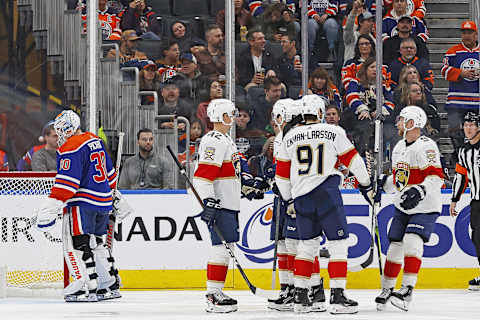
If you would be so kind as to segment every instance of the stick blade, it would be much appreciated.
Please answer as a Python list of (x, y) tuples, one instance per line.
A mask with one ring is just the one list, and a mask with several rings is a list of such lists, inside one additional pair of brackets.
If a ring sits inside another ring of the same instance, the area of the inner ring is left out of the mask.
[(275, 299), (277, 298), (277, 294), (275, 291), (271, 290), (265, 290), (260, 288), (254, 287), (254, 290), (252, 290), (252, 293), (256, 296), (268, 299)]

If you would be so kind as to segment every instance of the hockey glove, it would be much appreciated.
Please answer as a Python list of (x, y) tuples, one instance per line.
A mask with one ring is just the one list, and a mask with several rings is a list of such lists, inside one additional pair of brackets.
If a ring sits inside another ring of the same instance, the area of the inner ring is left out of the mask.
[(264, 193), (269, 191), (270, 190), (270, 186), (269, 183), (262, 178), (261, 177), (257, 177), (255, 178), (254, 187), (255, 191), (254, 192), (254, 199), (263, 199), (264, 197)]
[(287, 201), (286, 202), (286, 214), (293, 218), (296, 218), (296, 211), (294, 205), (294, 201), (295, 200), (291, 199)]
[(388, 175), (384, 174), (382, 174), (378, 177), (377, 182), (377, 187), (374, 198), (374, 203), (381, 203), (381, 200), (382, 194), (384, 191), (384, 186), (388, 177)]
[(134, 212), (133, 208), (131, 207), (123, 196), (120, 192), (120, 191), (116, 190), (114, 199), (113, 204), (113, 210), (116, 217), (118, 223), (119, 223), (123, 220), (129, 215)]
[(220, 208), (221, 209), (219, 204), (220, 200), (216, 200), (212, 198), (207, 198), (203, 200), (204, 204), (204, 207), (202, 212), (201, 213), (201, 220), (205, 222), (206, 223), (208, 227), (212, 227), (214, 225), (216, 217), (219, 212)]
[(272, 186), (272, 192), (277, 196), (281, 197), (281, 194), (279, 189), (278, 188), (277, 184), (274, 182)]
[(426, 191), (424, 186), (422, 185), (415, 185), (406, 190), (402, 195), (401, 198), (403, 200), (400, 204), (401, 207), (405, 210), (409, 210), (414, 208), (417, 206), (419, 202), (425, 198), (425, 193)]
[(274, 183), (276, 169), (276, 165), (274, 164), (272, 164), (264, 169), (264, 177), (267, 182), (267, 183), (271, 184)]
[(359, 184), (359, 190), (369, 205), (373, 206), (373, 200), (375, 196), (374, 188), (373, 187), (372, 183), (368, 183), (370, 184), (366, 186)]
[(252, 200), (255, 196), (255, 190), (254, 186), (255, 184), (255, 180), (253, 176), (251, 174), (247, 173), (242, 173), (241, 176), (241, 195), (249, 200)]
[(37, 215), (36, 222), (36, 226), (39, 230), (43, 231), (47, 231), (53, 228), (55, 224), (57, 217), (62, 214), (62, 210), (65, 205), (62, 201), (52, 198), (48, 197), (48, 198), (44, 200)]

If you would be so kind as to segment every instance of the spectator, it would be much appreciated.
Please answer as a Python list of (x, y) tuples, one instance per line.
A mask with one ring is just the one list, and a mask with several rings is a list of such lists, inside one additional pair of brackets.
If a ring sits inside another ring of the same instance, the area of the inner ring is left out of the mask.
[[(370, 57), (362, 64), (357, 75), (358, 79), (351, 80), (348, 86), (346, 99), (349, 106), (348, 118), (345, 118), (345, 123), (350, 123), (351, 127), (346, 129), (347, 131), (351, 130), (354, 141), (358, 151), (363, 157), (365, 150), (370, 150), (373, 146), (373, 135), (374, 129), (372, 125), (371, 119), (375, 119), (376, 115), (377, 87), (376, 89), (376, 63), (374, 57)], [(382, 115), (387, 116), (392, 114), (394, 107), (392, 100), (392, 94), (385, 80), (382, 86), (384, 103), (382, 109)], [(384, 140), (388, 142), (388, 136), (392, 132), (385, 130), (384, 135)], [(393, 123), (384, 123), (385, 128), (388, 124), (393, 129)]]
[(32, 171), (57, 171), (56, 155), (56, 151), (58, 147), (58, 136), (55, 130), (52, 122), (49, 122), (42, 132), (42, 135), (46, 143), (44, 148), (41, 149), (34, 153), (32, 159)]
[[(45, 147), (46, 144), (42, 144), (40, 145), (34, 146), (25, 153), (22, 157), (17, 163), (16, 170), (19, 171), (31, 171), (32, 169), (31, 164), (32, 158), (34, 154), (35, 153)], [(42, 142), (44, 137), (40, 137)]]
[(178, 43), (181, 52), (189, 52), (193, 44), (199, 44), (204, 43), (204, 41), (192, 35), (190, 30), (187, 30), (186, 24), (182, 21), (177, 20), (170, 25), (171, 38), (175, 39)]
[(355, 46), (355, 54), (353, 59), (346, 61), (342, 69), (342, 82), (345, 90), (347, 90), (350, 81), (357, 77), (357, 73), (362, 63), (371, 57), (375, 57), (375, 43), (369, 36), (365, 35), (359, 35), (357, 42)]
[(180, 51), (178, 43), (175, 39), (170, 39), (163, 44), (162, 50), (163, 58), (156, 61), (156, 63), (159, 67), (158, 73), (160, 73), (162, 81), (163, 82), (175, 76), (180, 68), (181, 68), (181, 64), (179, 59), (180, 55)]
[(266, 77), (264, 84), (264, 93), (258, 100), (253, 102), (252, 127), (260, 130), (269, 132), (273, 134), (273, 130), (270, 126), (271, 112), (274, 104), (281, 98), (282, 94), (282, 84), (279, 78), (274, 76), (270, 77)]
[[(193, 159), (196, 152), (198, 152), (197, 147), (201, 138), (205, 133), (205, 128), (201, 120), (197, 118), (192, 118), (190, 122), (190, 140), (189, 149), (191, 158)], [(180, 162), (183, 163), (187, 160), (186, 147), (186, 132), (179, 137), (178, 153), (179, 153), (178, 157)]]
[(289, 10), (293, 13), (295, 13), (296, 6), (295, 4), (296, 0), (261, 0), (263, 1), (257, 0), (247, 0), (247, 4), (250, 11), (252, 15), (253, 16), (257, 18), (261, 17), (265, 10), (265, 7), (267, 7), (272, 4), (280, 2), (285, 4)]
[[(344, 55), (344, 61), (347, 61), (355, 57), (355, 48), (359, 35), (368, 35), (374, 42), (376, 41), (375, 36), (373, 31), (375, 24), (375, 16), (368, 11), (363, 10), (363, 0), (355, 0), (353, 3), (353, 8), (347, 18), (344, 28), (343, 38), (345, 50)], [(358, 26), (357, 30), (354, 30), (356, 26), (355, 21), (356, 18), (358, 18)]]
[[(175, 77), (168, 80), (163, 84), (163, 88), (161, 90), (161, 98), (159, 102), (158, 113), (160, 115), (170, 115), (181, 116), (189, 119), (192, 114), (192, 105), (183, 99), (180, 99), (179, 96), (180, 92), (176, 77)], [(169, 128), (170, 129), (174, 128), (174, 123), (172, 119), (165, 119), (160, 121), (160, 128), (165, 129)], [(178, 129), (183, 130), (185, 129), (185, 123), (179, 121), (178, 125)]]
[(238, 115), (235, 119), (236, 127), (235, 125), (236, 131), (236, 137), (238, 138), (255, 137), (259, 137), (264, 136), (267, 132), (257, 129), (253, 128), (251, 124), (250, 110), (242, 104), (237, 104)]
[[(407, 14), (414, 16), (420, 19), (421, 20), (423, 20), (426, 13), (426, 8), (424, 2), (424, 0), (407, 0)], [(383, 0), (383, 5), (385, 10), (391, 10), (392, 6), (393, 0)]]
[(153, 40), (161, 40), (162, 28), (161, 24), (158, 22), (156, 14), (151, 7), (146, 5), (146, 0), (131, 0), (128, 5), (119, 15), (121, 19), (121, 23), (120, 25), (122, 30), (132, 29), (144, 39)]
[[(406, 94), (406, 92), (408, 89), (408, 84), (415, 82), (422, 82), (420, 75), (416, 67), (412, 65), (405, 65), (400, 73), (398, 85), (396, 87), (394, 91), (394, 99), (395, 105), (400, 102), (401, 96)], [(425, 90), (426, 97), (429, 104), (436, 106), (436, 102), (430, 90)]]
[(268, 7), (265, 11), (263, 18), (262, 30), (265, 34), (265, 38), (270, 41), (279, 42), (283, 34), (290, 34), (294, 40), (297, 34), (296, 29), (294, 21), (290, 20), (286, 21), (283, 17), (282, 12), (289, 9), (282, 3), (275, 3)]
[(412, 33), (419, 36), (425, 43), (428, 39), (428, 31), (423, 21), (416, 17), (412, 17), (407, 11), (407, 0), (393, 0), (393, 8), (387, 13), (383, 19), (382, 28), (382, 37), (384, 41), (388, 38), (396, 35), (398, 31), (397, 30), (397, 25), (400, 20), (407, 20), (409, 19), (412, 24)]
[(271, 168), (274, 164), (273, 152), (275, 136), (271, 136), (264, 143), (260, 154), (256, 154), (249, 158), (248, 163), (252, 175), (256, 177), (261, 177), (265, 179), (272, 178), (272, 173), (266, 171), (267, 168)]
[[(139, 87), (140, 91), (153, 91), (157, 92), (159, 99), (161, 92), (161, 84), (162, 84), (161, 80), (160, 75), (157, 71), (158, 68), (154, 62), (150, 60), (148, 60), (142, 69), (139, 74)], [(142, 96), (142, 105), (153, 104), (153, 96)]]
[(413, 20), (408, 16), (404, 16), (398, 20), (397, 30), (398, 34), (395, 35), (384, 40), (383, 45), (384, 54), (383, 56), (384, 64), (389, 64), (393, 61), (400, 57), (400, 44), (402, 40), (408, 38), (412, 38), (415, 42), (417, 49), (417, 55), (419, 58), (423, 58), (429, 61), (429, 52), (425, 42), (417, 35), (412, 32), (413, 27), (412, 22)]
[(283, 55), (279, 57), (277, 62), (278, 76), (282, 82), (288, 87), (294, 85), (301, 86), (302, 66), (300, 59), (296, 60), (296, 55), (298, 59), (300, 56), (299, 52), (297, 52), (296, 43), (294, 35), (289, 33), (281, 36), (280, 41), (282, 48)]
[(458, 149), (463, 142), (463, 133), (461, 126), (464, 116), (469, 111), (478, 112), (480, 102), (479, 91), (480, 66), (479, 57), (480, 52), (477, 39), (478, 35), (478, 29), (476, 24), (472, 21), (464, 21), (461, 26), (461, 43), (453, 46), (446, 52), (442, 71), (442, 76), (449, 81), (449, 89), (445, 108), (448, 113), (448, 120), (449, 132), (454, 140), (454, 146)]
[[(98, 0), (98, 19), (101, 23), (102, 35), (102, 40), (120, 40), (121, 38), (120, 18), (118, 16), (119, 12), (116, 8), (112, 7), (107, 4), (107, 0)], [(81, 18), (83, 23), (83, 28), (85, 34), (87, 30), (87, 8), (85, 4), (82, 7), (82, 14)]]
[(197, 61), (194, 55), (190, 52), (186, 52), (181, 55), (180, 60), (182, 67), (180, 71), (178, 72), (177, 77), (180, 81), (179, 85), (180, 87), (180, 97), (191, 101), (192, 105), (198, 105), (200, 98), (200, 90), (202, 77), (200, 71), (198, 71)]
[(338, 126), (340, 122), (340, 110), (336, 105), (332, 104), (331, 104), (327, 106), (325, 116), (325, 122), (328, 124), (330, 124)]
[(434, 74), (429, 62), (425, 59), (416, 56), (417, 51), (415, 42), (412, 38), (407, 38), (402, 40), (400, 47), (400, 52), (401, 56), (390, 64), (389, 69), (391, 76), (392, 90), (398, 85), (400, 73), (403, 68), (407, 65), (412, 65), (416, 67), (419, 73), (422, 82), (427, 90), (431, 91), (433, 89), (434, 81)]
[(1, 149), (0, 150), (0, 171), (9, 171), (8, 157), (6, 152)]
[(167, 173), (168, 164), (153, 152), (154, 139), (152, 130), (147, 128), (138, 130), (137, 137), (139, 151), (136, 155), (131, 157), (125, 161), (122, 168), (119, 181), (119, 189), (172, 189), (173, 187), (169, 182), (167, 178), (169, 175)]
[(308, 42), (309, 52), (313, 52), (318, 32), (322, 30), (326, 36), (328, 44), (329, 56), (328, 61), (335, 61), (335, 48), (338, 36), (339, 29), (339, 25), (336, 20), (336, 16), (338, 12), (338, 0), (310, 0), (307, 14), (310, 19), (308, 21)]
[[(147, 56), (142, 52), (137, 50), (137, 40), (140, 39), (136, 34), (135, 30), (125, 30), (122, 34), (119, 50), (119, 56), (121, 67), (126, 65), (131, 66), (136, 66), (140, 68), (140, 60), (147, 60)], [(108, 52), (107, 57), (111, 58), (115, 58), (116, 54), (116, 49), (112, 49)]]
[(319, 67), (312, 72), (309, 81), (309, 87), (308, 94), (314, 94), (318, 95), (324, 99), (326, 105), (334, 105), (340, 109), (341, 107), (341, 98), (337, 88), (329, 76), (327, 70), (321, 67)]
[(206, 129), (206, 132), (213, 130), (213, 124), (210, 120), (207, 114), (207, 108), (210, 101), (214, 99), (218, 99), (223, 97), (223, 88), (218, 81), (209, 81), (202, 95), (202, 102), (198, 106), (196, 112), (196, 117), (201, 120), (203, 125)]
[(218, 25), (211, 25), (206, 29), (205, 35), (207, 43), (207, 47), (201, 45), (196, 45), (191, 48), (191, 51), (195, 56), (198, 62), (198, 70), (205, 76), (212, 80), (218, 79), (218, 75), (225, 75), (225, 64), (224, 39), (223, 33)]
[(247, 36), (249, 46), (245, 50), (237, 55), (236, 68), (238, 72), (238, 84), (246, 88), (246, 90), (252, 86), (259, 86), (263, 84), (266, 75), (268, 71), (272, 70), (275, 64), (274, 57), (271, 52), (265, 49), (265, 45), (266, 41), (263, 32), (259, 29), (250, 29)]
[[(240, 35), (240, 27), (244, 26), (248, 30), (254, 26), (254, 22), (252, 16), (249, 11), (244, 8), (244, 0), (234, 0), (235, 22), (235, 40), (239, 41), (241, 40)], [(225, 33), (225, 9), (222, 9), (217, 13), (216, 18), (216, 25), (219, 27), (223, 34)]]

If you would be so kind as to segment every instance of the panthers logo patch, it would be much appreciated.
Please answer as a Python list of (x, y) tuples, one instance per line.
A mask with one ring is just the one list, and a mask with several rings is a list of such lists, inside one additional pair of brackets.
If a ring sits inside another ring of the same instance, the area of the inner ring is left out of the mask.
[(242, 155), (239, 153), (237, 152), (232, 154), (232, 163), (235, 171), (235, 175), (239, 178), (241, 177), (242, 168), (241, 167), (241, 159)]
[(402, 191), (408, 184), (409, 176), (410, 172), (408, 163), (400, 162), (398, 162), (396, 167), (394, 175), (394, 184), (398, 191)]
[(215, 149), (216, 148), (211, 147), (207, 147), (204, 152), (204, 159), (207, 160), (214, 161)]

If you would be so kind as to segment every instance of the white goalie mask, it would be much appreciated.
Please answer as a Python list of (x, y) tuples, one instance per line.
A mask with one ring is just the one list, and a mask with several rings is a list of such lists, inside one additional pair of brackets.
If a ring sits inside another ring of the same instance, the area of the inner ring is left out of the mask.
[[(230, 100), (226, 99), (213, 99), (209, 104), (207, 108), (207, 114), (209, 118), (212, 123), (219, 122), (225, 125), (232, 125), (234, 120), (238, 113), (234, 104)], [(224, 114), (227, 114), (228, 117), (230, 117), (231, 121), (230, 123), (225, 123), (223, 117)]]
[(292, 121), (293, 119), (299, 115), (301, 115), (301, 106), (302, 102), (301, 99), (297, 99), (299, 100), (293, 100), (289, 106), (287, 107), (285, 115), (285, 120), (287, 123)]
[(54, 128), (58, 136), (58, 145), (61, 147), (66, 141), (69, 137), (73, 136), (80, 126), (80, 119), (78, 115), (74, 111), (70, 110), (64, 110), (55, 118), (54, 123)]
[(306, 95), (301, 99), (302, 103), (301, 109), (301, 113), (303, 116), (308, 115), (312, 115), (316, 116), (318, 120), (322, 122), (324, 121), (325, 109), (325, 101), (319, 96), (315, 94), (309, 94), (311, 95)]
[[(413, 129), (414, 128), (419, 128), (421, 129), (426, 125), (427, 121), (427, 116), (424, 110), (421, 108), (417, 106), (405, 106), (401, 111), (399, 115), (399, 117), (403, 117), (403, 122), (405, 131), (408, 131)], [(413, 120), (414, 124), (412, 128), (408, 129), (407, 130), (406, 125), (409, 120)]]
[(274, 105), (272, 109), (272, 113), (271, 114), (273, 122), (280, 128), (282, 124), (286, 122), (286, 111), (293, 102), (293, 100), (289, 98), (285, 98), (287, 99), (281, 99), (277, 101)]

